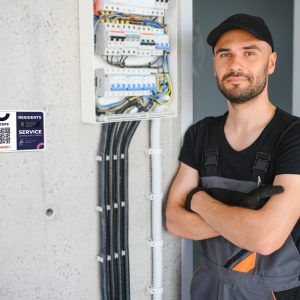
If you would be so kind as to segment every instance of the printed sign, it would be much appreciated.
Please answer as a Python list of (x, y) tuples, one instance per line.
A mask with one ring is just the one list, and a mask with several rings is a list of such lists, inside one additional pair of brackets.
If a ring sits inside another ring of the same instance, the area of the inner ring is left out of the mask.
[(10, 111), (11, 112), (4, 111), (0, 111), (0, 152), (12, 151), (31, 150), (41, 150), (45, 148), (44, 135), (44, 113), (35, 111), (28, 112)]

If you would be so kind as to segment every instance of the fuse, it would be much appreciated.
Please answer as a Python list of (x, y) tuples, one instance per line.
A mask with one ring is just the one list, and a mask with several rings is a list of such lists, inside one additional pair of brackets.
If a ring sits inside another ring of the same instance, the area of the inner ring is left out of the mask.
[(157, 71), (148, 69), (132, 69), (104, 68), (100, 68), (95, 70), (96, 94), (97, 97), (113, 97), (118, 96), (118, 97), (151, 95), (151, 91), (152, 92), (157, 90)]
[(149, 27), (151, 26), (138, 26), (123, 24), (106, 24), (102, 23), (98, 25), (96, 32), (96, 55), (100, 56), (107, 55), (146, 56), (162, 56), (164, 51), (169, 51), (170, 47), (168, 34), (164, 33), (164, 29)]

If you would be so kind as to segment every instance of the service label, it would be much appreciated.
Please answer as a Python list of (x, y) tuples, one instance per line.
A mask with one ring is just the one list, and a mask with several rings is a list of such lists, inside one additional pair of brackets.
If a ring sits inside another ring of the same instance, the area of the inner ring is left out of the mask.
[(45, 148), (44, 133), (44, 112), (32, 111), (23, 112), (19, 111), (0, 111), (0, 152), (30, 150), (42, 150)]

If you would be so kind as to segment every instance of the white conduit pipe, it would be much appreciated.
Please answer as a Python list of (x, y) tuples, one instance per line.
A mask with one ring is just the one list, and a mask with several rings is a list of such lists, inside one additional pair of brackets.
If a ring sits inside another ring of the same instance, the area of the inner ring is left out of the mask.
[(160, 139), (161, 119), (151, 119), (150, 142), (150, 152), (149, 150), (151, 165), (151, 192), (150, 196), (151, 202), (151, 239), (149, 243), (152, 248), (152, 287), (150, 288), (150, 292), (152, 295), (152, 299), (157, 300), (161, 300), (163, 291), (162, 284), (163, 280), (162, 276), (163, 264), (163, 254), (162, 227), (162, 202), (163, 194), (162, 196), (161, 175), (161, 156)]

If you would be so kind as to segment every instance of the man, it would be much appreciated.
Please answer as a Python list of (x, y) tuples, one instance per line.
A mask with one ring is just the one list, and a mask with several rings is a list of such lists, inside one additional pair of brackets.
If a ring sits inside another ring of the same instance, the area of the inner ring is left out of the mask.
[(300, 126), (299, 119), (274, 106), (268, 96), (268, 76), (274, 72), (276, 64), (276, 53), (270, 31), (262, 18), (243, 14), (230, 16), (210, 33), (207, 40), (213, 51), (214, 70), (218, 87), (227, 100), (229, 111), (222, 116), (206, 118), (190, 127), (186, 134), (180, 156), (180, 167), (170, 189), (166, 211), (167, 228), (171, 234), (187, 239), (200, 240), (200, 266), (194, 275), (191, 287), (191, 299), (216, 300), (269, 300), (279, 299), (290, 300), (300, 299), (299, 287), (300, 283), (300, 227), (298, 222), (300, 214)]

